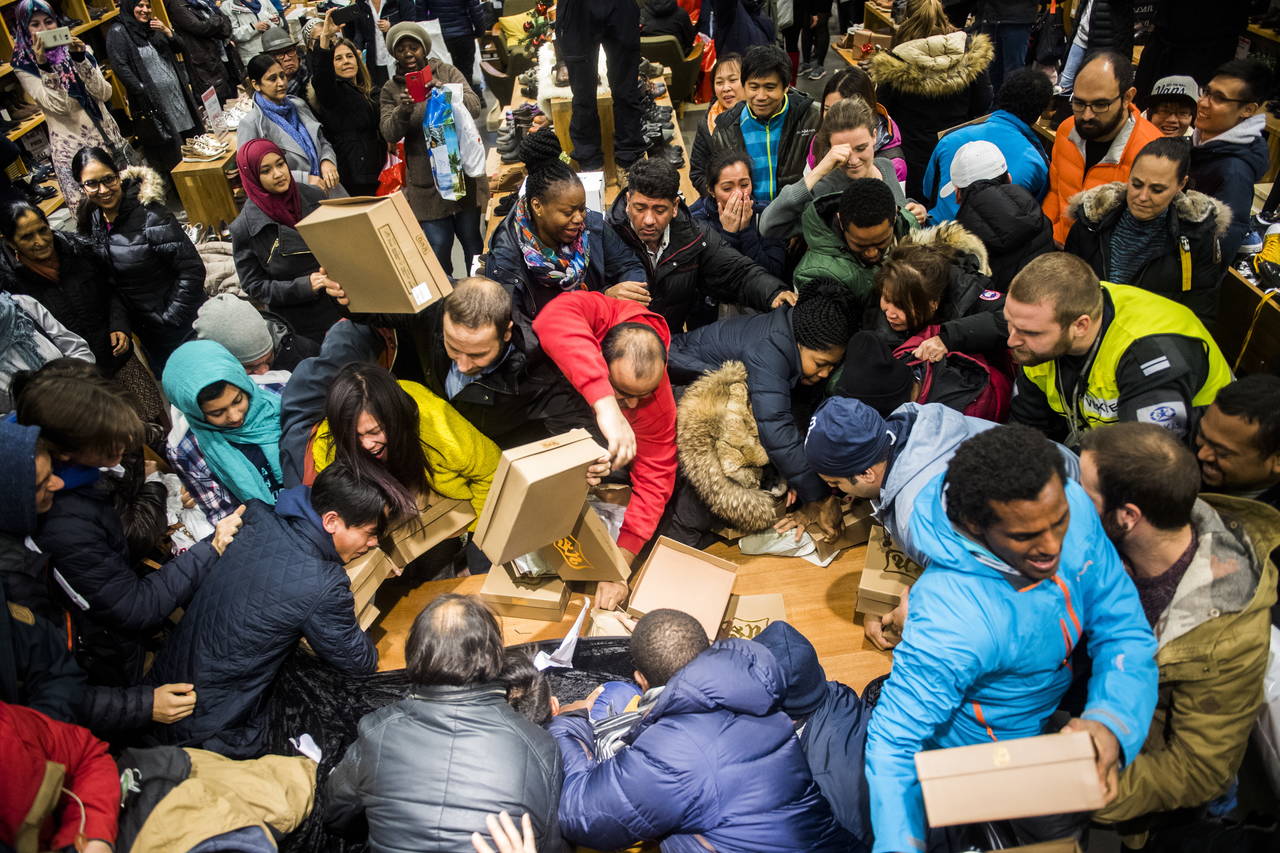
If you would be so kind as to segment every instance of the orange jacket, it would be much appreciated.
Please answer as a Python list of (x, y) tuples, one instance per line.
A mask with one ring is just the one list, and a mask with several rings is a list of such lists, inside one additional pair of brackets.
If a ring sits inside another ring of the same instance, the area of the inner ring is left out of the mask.
[(1069, 201), (1077, 192), (1114, 181), (1127, 181), (1132, 164), (1138, 153), (1148, 142), (1161, 137), (1162, 133), (1131, 104), (1129, 108), (1131, 119), (1113, 141), (1105, 156), (1084, 174), (1084, 140), (1076, 133), (1074, 116), (1068, 118), (1058, 127), (1049, 167), (1050, 187), (1042, 206), (1043, 211), (1053, 224), (1054, 241), (1060, 246), (1064, 243), (1071, 224), (1066, 215)]

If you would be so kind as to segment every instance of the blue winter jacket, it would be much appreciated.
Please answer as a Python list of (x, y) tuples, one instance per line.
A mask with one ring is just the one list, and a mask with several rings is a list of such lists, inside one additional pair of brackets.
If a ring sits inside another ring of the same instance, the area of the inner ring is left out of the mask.
[(438, 19), (444, 39), (467, 38), (476, 38), (484, 31), (484, 22), (479, 0), (410, 0), (402, 3), (402, 10), (406, 20), (421, 20)]
[(754, 215), (752, 221), (739, 232), (728, 232), (724, 230), (715, 199), (708, 196), (700, 199), (688, 209), (693, 220), (705, 223), (722, 236), (727, 245), (759, 265), (774, 277), (782, 277), (785, 269), (787, 249), (786, 241), (762, 236), (758, 228), (760, 215), (768, 205), (757, 201), (753, 203)]
[(568, 841), (602, 850), (620, 849), (641, 840), (660, 841), (664, 853), (820, 851), (848, 851), (854, 840), (838, 826), (812, 777), (788, 716), (777, 708), (785, 688), (783, 672), (767, 648), (749, 640), (731, 639), (718, 642), (673, 676), (651, 709), (623, 739), (627, 746), (612, 758), (598, 763), (591, 755), (591, 724), (584, 715), (557, 716), (549, 725), (564, 759), (564, 785), (559, 811), (561, 830)]
[(990, 141), (998, 147), (1004, 155), (1012, 183), (1026, 188), (1039, 201), (1043, 201), (1049, 186), (1048, 158), (1035, 131), (1007, 110), (997, 110), (980, 122), (962, 127), (942, 137), (938, 142), (928, 162), (923, 181), (923, 190), (930, 208), (930, 218), (934, 223), (955, 219), (959, 209), (950, 180), (951, 163), (957, 150), (967, 142), (978, 140)]
[(1066, 482), (1070, 519), (1057, 575), (1037, 583), (1015, 572), (986, 549), (955, 530), (943, 507), (944, 473), (933, 480), (920, 494), (910, 524), (917, 547), (929, 557), (929, 567), (912, 589), (909, 613), (890, 676), (873, 711), (867, 742), (866, 762), (876, 853), (925, 849), (925, 816), (913, 758), (918, 751), (1040, 735), (1072, 680), (1071, 650), (1086, 635), (1092, 666), (1084, 717), (1105, 724), (1117, 736), (1125, 763), (1137, 756), (1145, 739), (1157, 696), (1156, 644), (1133, 585), (1102, 528), (1090, 498), (1076, 482)]

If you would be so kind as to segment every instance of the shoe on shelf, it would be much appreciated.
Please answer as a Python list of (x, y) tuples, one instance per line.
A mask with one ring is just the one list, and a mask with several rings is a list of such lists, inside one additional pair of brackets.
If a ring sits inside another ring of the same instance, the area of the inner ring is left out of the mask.
[(1264, 247), (1264, 238), (1262, 233), (1255, 229), (1251, 229), (1245, 235), (1238, 251), (1238, 255), (1252, 255), (1262, 251)]

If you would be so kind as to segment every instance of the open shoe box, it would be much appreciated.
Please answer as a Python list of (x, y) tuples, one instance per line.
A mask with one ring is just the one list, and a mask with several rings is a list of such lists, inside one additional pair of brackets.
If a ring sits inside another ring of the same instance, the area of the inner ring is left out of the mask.
[(638, 618), (653, 610), (668, 608), (683, 611), (695, 617), (705, 629), (710, 640), (717, 637), (729, 603), (737, 571), (735, 564), (665, 537), (659, 537), (631, 584), (631, 592), (627, 613)]
[(882, 615), (896, 608), (912, 583), (919, 577), (923, 570), (906, 556), (904, 552), (888, 538), (885, 528), (876, 524), (871, 530), (866, 551), (864, 567), (860, 577), (857, 601), (854, 611), (868, 615)]
[(570, 596), (568, 585), (558, 577), (552, 576), (529, 579), (517, 577), (510, 564), (494, 565), (486, 576), (479, 595), (494, 611), (503, 616), (558, 622), (563, 618)]
[(857, 500), (843, 511), (843, 528), (841, 534), (834, 539), (827, 539), (820, 526), (815, 523), (809, 524), (806, 529), (814, 543), (817, 557), (821, 560), (825, 560), (845, 549), (867, 543), (872, 528), (875, 524), (871, 502), (864, 500)]

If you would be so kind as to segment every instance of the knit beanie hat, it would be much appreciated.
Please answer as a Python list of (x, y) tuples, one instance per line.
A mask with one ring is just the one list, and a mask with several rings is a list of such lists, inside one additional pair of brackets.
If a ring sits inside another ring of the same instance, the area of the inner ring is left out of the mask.
[(199, 339), (212, 340), (222, 345), (242, 364), (248, 364), (267, 356), (272, 351), (274, 344), (267, 321), (249, 302), (229, 293), (222, 293), (206, 300), (199, 310), (193, 325)]
[(786, 678), (786, 687), (782, 702), (783, 711), (793, 718), (806, 717), (814, 712), (826, 697), (826, 676), (813, 646), (801, 633), (787, 623), (779, 621), (770, 624), (753, 640), (769, 649), (778, 663)]
[(821, 475), (836, 477), (852, 477), (862, 473), (878, 462), (884, 459), (893, 439), (882, 416), (872, 408), (859, 400), (843, 397), (832, 397), (823, 402), (816, 411), (805, 440), (805, 454), (810, 467)]
[(830, 383), (830, 394), (858, 399), (875, 409), (881, 416), (886, 417), (901, 404), (909, 402), (915, 375), (907, 364), (895, 358), (886, 343), (875, 333), (864, 330), (856, 333), (849, 341), (843, 361), (833, 374)]
[(412, 21), (402, 21), (390, 27), (386, 34), (385, 41), (388, 52), (394, 55), (395, 45), (404, 37), (414, 38), (422, 44), (425, 52), (429, 54), (432, 46), (432, 39), (426, 29), (420, 23)]

